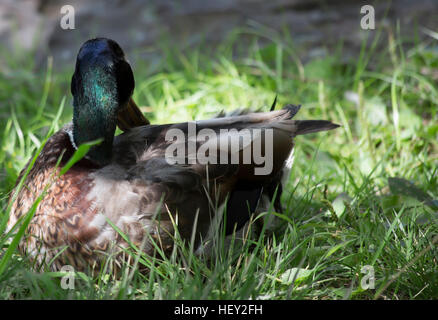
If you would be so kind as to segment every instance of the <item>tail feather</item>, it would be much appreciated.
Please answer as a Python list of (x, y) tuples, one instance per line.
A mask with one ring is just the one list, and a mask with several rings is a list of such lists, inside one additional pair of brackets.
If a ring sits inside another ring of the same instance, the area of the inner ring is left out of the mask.
[(287, 119), (291, 119), (297, 114), (301, 107), (301, 105), (296, 105), (288, 104), (283, 107), (283, 110), (286, 110), (288, 112), (287, 117), (288, 115)]
[(297, 129), (295, 133), (297, 135), (301, 135), (322, 131), (331, 130), (340, 127), (340, 125), (332, 123), (332, 122), (325, 120), (296, 120)]
[(217, 118), (205, 120), (196, 121), (197, 127), (200, 130), (204, 128), (214, 129), (216, 130), (230, 128), (240, 129), (249, 128), (255, 128), (259, 127), (266, 128), (273, 128), (288, 132), (293, 136), (328, 130), (337, 128), (339, 125), (333, 123), (325, 120), (291, 120), (297, 114), (301, 107), (300, 105), (295, 105), (289, 104), (278, 110), (267, 112), (252, 112), (248, 110), (237, 110), (229, 114), (221, 115)]
[(274, 111), (276, 106), (277, 100), (278, 95), (276, 95), (272, 105), (271, 106), (270, 111)]

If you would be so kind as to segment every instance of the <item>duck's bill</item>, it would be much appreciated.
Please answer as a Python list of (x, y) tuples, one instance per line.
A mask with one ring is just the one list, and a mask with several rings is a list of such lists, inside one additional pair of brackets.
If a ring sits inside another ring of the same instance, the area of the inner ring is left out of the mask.
[(136, 127), (145, 125), (149, 125), (151, 123), (144, 116), (141, 111), (131, 97), (126, 105), (123, 109), (119, 111), (117, 124), (119, 128), (123, 131)]

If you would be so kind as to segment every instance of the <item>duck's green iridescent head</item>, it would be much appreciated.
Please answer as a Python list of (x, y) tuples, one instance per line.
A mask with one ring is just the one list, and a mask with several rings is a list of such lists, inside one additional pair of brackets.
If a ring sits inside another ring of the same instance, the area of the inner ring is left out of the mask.
[(74, 110), (73, 117), (73, 137), (76, 145), (102, 138), (104, 142), (91, 148), (87, 155), (89, 159), (100, 165), (105, 165), (110, 161), (113, 141), (117, 120), (117, 114), (128, 102), (132, 94), (135, 85), (132, 70), (125, 58), (124, 53), (120, 47), (115, 41), (104, 38), (90, 39), (82, 45), (77, 57), (75, 71), (71, 83)]

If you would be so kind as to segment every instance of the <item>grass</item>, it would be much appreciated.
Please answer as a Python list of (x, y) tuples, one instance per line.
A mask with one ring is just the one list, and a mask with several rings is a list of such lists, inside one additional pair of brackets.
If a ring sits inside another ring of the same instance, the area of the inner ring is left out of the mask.
[[(157, 50), (162, 57), (161, 62), (152, 66), (138, 58), (133, 66), (136, 80), (134, 98), (154, 124), (206, 118), (220, 111), (243, 107), (268, 109), (277, 93), (280, 105), (288, 103), (303, 104), (298, 119), (329, 119), (343, 126), (335, 131), (299, 137), (296, 144), (294, 166), (282, 199), (286, 211), (275, 214), (281, 222), (271, 235), (266, 234), (231, 245), (231, 249), (224, 248), (222, 234), (218, 229), (214, 257), (211, 262), (193, 255), (193, 247), (179, 240), (177, 234), (173, 255), (168, 258), (139, 255), (134, 247), (131, 252), (135, 267), (124, 266), (122, 276), (117, 278), (103, 271), (97, 275), (76, 274), (74, 289), (61, 289), (64, 273), (36, 272), (27, 258), (14, 253), (14, 241), (3, 234), (0, 238), (0, 299), (383, 299), (438, 299), (437, 249), (438, 233), (438, 90), (438, 42), (433, 37), (405, 45), (405, 38), (390, 31), (378, 31), (379, 37), (388, 46), (382, 48), (377, 42), (364, 45), (356, 61), (344, 61), (342, 46), (333, 54), (304, 62), (299, 59), (300, 50), (287, 34), (258, 29), (239, 29), (211, 53), (197, 49), (181, 50), (163, 43)], [(73, 67), (55, 71), (50, 58), (45, 71), (36, 71), (29, 53), (6, 54), (0, 64), (0, 221), (8, 215), (7, 201), (20, 171), (44, 141), (50, 129), (56, 130), (71, 119), (72, 113), (69, 83)], [(361, 272), (366, 265), (374, 267), (375, 289), (360, 286), (366, 274)], [(136, 267), (143, 264), (151, 266), (149, 273), (140, 273)], [(239, 45), (238, 40), (244, 35), (249, 45)], [(59, 109), (64, 98), (67, 107)], [(141, 49), (131, 57), (141, 56)]]

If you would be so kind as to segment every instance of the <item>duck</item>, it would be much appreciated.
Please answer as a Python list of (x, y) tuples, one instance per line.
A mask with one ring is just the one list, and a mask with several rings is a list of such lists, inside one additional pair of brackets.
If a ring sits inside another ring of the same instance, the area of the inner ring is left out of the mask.
[[(151, 124), (132, 98), (135, 82), (132, 69), (121, 47), (116, 41), (106, 38), (96, 38), (86, 41), (80, 48), (71, 82), (71, 93), (73, 97), (73, 119), (50, 137), (32, 165), (30, 160), (17, 178), (15, 199), (10, 195), (11, 209), (6, 231), (11, 230), (29, 211), (39, 195), (45, 192), (18, 246), (20, 253), (28, 257), (36, 265), (56, 272), (68, 264), (78, 271), (100, 268), (110, 255), (120, 266), (126, 258), (123, 250), (133, 245), (151, 256), (159, 249), (165, 254), (170, 254), (174, 245), (175, 231), (185, 241), (193, 241), (197, 247), (206, 239), (221, 208), (226, 213), (225, 228), (227, 235), (243, 227), (249, 220), (263, 199), (273, 201), (276, 206), (280, 207), (281, 179), (287, 172), (296, 136), (310, 133), (335, 129), (338, 125), (327, 120), (292, 120), (301, 107), (289, 104), (276, 111), (275, 105), (267, 112), (240, 111), (204, 120), (165, 124)], [(100, 142), (91, 146), (85, 156), (74, 164), (67, 172), (59, 174), (81, 145), (96, 140)], [(30, 165), (30, 170), (24, 181), (24, 187), (18, 189), (18, 183)], [(123, 133), (115, 135), (117, 125)]]

